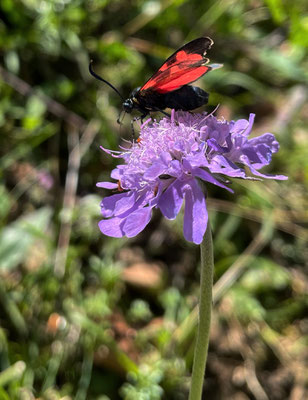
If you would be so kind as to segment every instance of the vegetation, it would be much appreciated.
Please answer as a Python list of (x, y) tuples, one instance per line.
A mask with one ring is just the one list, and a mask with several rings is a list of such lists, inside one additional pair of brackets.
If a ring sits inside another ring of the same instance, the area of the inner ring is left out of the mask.
[(216, 42), (209, 54), (211, 61), (225, 66), (208, 74), (197, 83), (210, 93), (209, 111), (220, 105), (215, 115), (228, 119), (247, 118), (251, 112), (256, 114), (255, 133), (273, 132), (282, 146), (268, 172), (289, 175), (286, 182), (233, 182), (235, 196), (209, 185), (209, 207), (214, 238), (215, 258), (214, 311), (204, 397), (213, 400), (303, 400), (307, 398), (307, 362), (308, 322), (307, 318), (308, 202), (308, 129), (307, 87), (308, 77), (308, 13), (306, 1), (259, 0), (251, 1), (148, 0), (132, 2), (124, 0), (1, 0), (0, 5), (0, 175), (0, 399), (127, 400), (187, 400), (194, 345), (199, 282), (199, 248), (183, 240), (181, 220), (165, 221), (158, 212), (145, 231), (132, 240), (103, 237), (97, 226), (100, 216), (99, 203), (106, 192), (95, 187), (96, 182), (107, 180), (116, 161), (99, 150), (99, 146), (116, 150), (123, 139), (131, 139), (130, 115), (126, 117), (121, 128), (116, 122), (121, 106), (119, 97), (107, 86), (93, 79), (88, 72), (89, 59), (93, 59), (95, 71), (114, 84), (126, 98), (132, 89), (142, 84), (174, 49), (199, 36), (209, 35)]

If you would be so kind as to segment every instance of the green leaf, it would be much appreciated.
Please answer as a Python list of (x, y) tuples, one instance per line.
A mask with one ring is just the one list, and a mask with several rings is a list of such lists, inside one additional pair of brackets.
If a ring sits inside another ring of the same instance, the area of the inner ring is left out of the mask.
[(45, 112), (46, 108), (46, 106), (44, 102), (38, 97), (34, 95), (28, 99), (26, 106), (27, 112), (27, 113), (31, 115), (32, 117), (35, 116), (39, 117), (40, 116)]
[(264, 320), (266, 312), (261, 303), (246, 290), (237, 285), (230, 290), (230, 297), (232, 301), (235, 314), (244, 322), (253, 321), (260, 321)]
[(249, 270), (245, 274), (241, 280), (241, 286), (251, 293), (252, 292), (256, 292), (275, 289), (277, 290), (285, 288), (289, 284), (290, 278), (288, 272), (279, 265), (268, 259), (258, 257), (251, 265)]
[(20, 68), (20, 64), (18, 55), (16, 51), (10, 51), (6, 53), (5, 58), (5, 63), (9, 71), (10, 71), (15, 74), (18, 74)]
[(45, 207), (21, 217), (13, 223), (8, 226), (9, 227), (4, 228), (0, 235), (0, 268), (7, 270), (15, 268), (18, 264), (22, 262), (31, 246), (37, 237), (41, 237), (44, 233), (50, 221), (52, 211), (49, 207)]
[(272, 70), (280, 73), (282, 77), (298, 81), (307, 82), (308, 78), (307, 72), (300, 66), (291, 59), (290, 57), (272, 49), (260, 49), (259, 56), (261, 62)]
[(1, 387), (0, 388), (0, 399), (3, 400), (11, 400), (9, 396), (5, 390)]
[(284, 7), (283, 2), (280, 0), (265, 0), (265, 2), (267, 5), (272, 15), (274, 20), (279, 24), (283, 22), (286, 18), (287, 16)]
[(0, 186), (0, 220), (2, 220), (6, 218), (10, 210), (12, 200), (5, 186), (1, 185)]

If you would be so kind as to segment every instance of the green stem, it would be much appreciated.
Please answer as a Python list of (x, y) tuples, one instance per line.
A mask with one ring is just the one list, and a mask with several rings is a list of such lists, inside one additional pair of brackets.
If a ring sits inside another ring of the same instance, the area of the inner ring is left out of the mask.
[(200, 289), (199, 312), (199, 323), (195, 348), (189, 400), (201, 400), (206, 362), (207, 358), (209, 341), (210, 327), (211, 320), (212, 298), (213, 274), (214, 265), (212, 237), (210, 224), (209, 221), (203, 241), (200, 246), (201, 250), (201, 266)]

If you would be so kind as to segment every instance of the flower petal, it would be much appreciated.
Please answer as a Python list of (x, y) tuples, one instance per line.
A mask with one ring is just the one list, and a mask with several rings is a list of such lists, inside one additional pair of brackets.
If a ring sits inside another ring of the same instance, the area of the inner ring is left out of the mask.
[(226, 186), (213, 177), (213, 175), (212, 175), (206, 171), (200, 168), (195, 168), (192, 173), (193, 173), (193, 175), (198, 177), (205, 181), (209, 182), (220, 187), (225, 189), (232, 193), (234, 193), (234, 191), (230, 188)]
[(182, 168), (181, 163), (177, 160), (173, 160), (169, 163), (168, 174), (171, 176), (175, 177), (179, 177), (182, 173)]
[(213, 150), (221, 153), (225, 153), (229, 151), (229, 147), (224, 147), (220, 145), (219, 144), (215, 138), (210, 138), (212, 139), (208, 139), (207, 142), (208, 146), (212, 148)]
[(279, 144), (273, 134), (267, 133), (258, 137), (248, 140), (246, 144), (243, 148), (243, 154), (246, 155), (253, 164), (256, 169), (259, 169), (266, 165), (270, 163), (272, 158), (272, 154), (277, 152), (279, 149)]
[(220, 155), (216, 155), (212, 160), (211, 164), (207, 165), (211, 173), (218, 173), (223, 174), (230, 177), (235, 177), (244, 178), (246, 174), (244, 170), (240, 168), (235, 164), (224, 156)]
[(254, 175), (267, 179), (287, 180), (288, 180), (288, 177), (283, 175), (275, 175), (263, 174), (258, 171), (257, 170), (249, 161), (247, 157), (246, 160), (243, 156), (243, 161), (249, 168)]
[(151, 218), (152, 211), (152, 207), (145, 207), (143, 208), (133, 212), (127, 217), (123, 226), (123, 232), (124, 230), (126, 236), (129, 237), (133, 237), (135, 236), (142, 231), (149, 222)]
[(165, 171), (166, 170), (166, 166), (159, 160), (160, 161), (155, 162), (146, 170), (144, 174), (144, 178), (148, 180), (154, 180), (160, 175), (162, 175)]
[(123, 192), (125, 193), (120, 193), (109, 196), (104, 198), (101, 202), (101, 212), (104, 217), (110, 217), (114, 215), (115, 209), (117, 204), (122, 198), (127, 199), (130, 195), (131, 197), (131, 193), (127, 192)]
[(184, 224), (183, 230), (184, 232), (184, 236), (186, 240), (199, 244), (202, 242), (204, 234), (206, 230), (207, 225), (208, 217), (206, 206), (205, 196), (199, 186), (195, 180), (191, 180), (185, 188), (185, 201)]
[(120, 169), (121, 166), (118, 166), (118, 167), (112, 170), (111, 173), (111, 178), (112, 178), (116, 180), (120, 180), (121, 174), (120, 175), (121, 171), (121, 167)]
[(121, 227), (123, 223), (123, 219), (122, 218), (114, 217), (116, 218), (105, 219), (100, 221), (98, 225), (102, 233), (108, 236), (119, 238), (124, 236), (124, 233)]
[(99, 182), (95, 185), (98, 187), (108, 189), (117, 189), (118, 187), (119, 186), (115, 183), (109, 182)]
[(232, 133), (240, 134), (245, 136), (249, 136), (250, 133), (254, 122), (255, 114), (250, 114), (249, 119), (249, 121), (245, 120), (246, 119), (241, 119), (235, 122), (233, 127), (232, 129)]
[(182, 189), (183, 183), (178, 180), (175, 180), (161, 196), (158, 202), (158, 206), (164, 216), (168, 219), (175, 219), (181, 208), (183, 201), (183, 194)]
[(128, 195), (123, 197), (117, 201), (117, 202), (114, 209), (114, 216), (118, 216), (124, 213), (133, 207), (136, 202), (136, 193), (134, 192), (127, 192)]

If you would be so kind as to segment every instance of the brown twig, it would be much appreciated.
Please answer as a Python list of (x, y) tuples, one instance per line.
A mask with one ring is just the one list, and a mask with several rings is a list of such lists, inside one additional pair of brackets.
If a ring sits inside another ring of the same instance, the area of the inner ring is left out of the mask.
[(307, 356), (307, 347), (300, 336), (294, 342), (294, 338), (289, 340), (287, 344), (286, 337), (274, 330), (264, 321), (263, 321), (257, 325), (259, 335), (266, 345), (270, 347), (282, 365), (286, 370), (291, 371), (294, 378), (294, 384), (289, 397), (290, 400), (302, 400), (307, 399), (308, 390), (307, 385), (307, 368), (305, 368), (305, 364)]
[(76, 129), (84, 130), (87, 124), (87, 121), (75, 113), (69, 110), (61, 104), (51, 98), (43, 93), (40, 92), (32, 87), (26, 82), (20, 78), (5, 69), (0, 65), (0, 74), (3, 78), (4, 82), (10, 86), (22, 95), (27, 96), (34, 95), (41, 99), (45, 104), (49, 112), (57, 117), (62, 119), (72, 126)]
[(54, 271), (56, 276), (60, 278), (64, 276), (67, 257), (67, 253), (70, 239), (72, 222), (72, 214), (75, 204), (77, 187), (78, 183), (78, 178), (80, 163), (79, 138), (79, 134), (76, 129), (72, 129), (68, 135), (68, 142), (69, 154), (67, 174), (66, 173), (65, 189), (63, 201), (63, 206), (60, 215), (61, 222), (57, 248), (55, 258)]
[(61, 223), (55, 259), (54, 269), (55, 275), (61, 278), (64, 276), (68, 249), (70, 240), (72, 224), (72, 215), (76, 200), (76, 195), (79, 175), (79, 171), (81, 159), (88, 149), (99, 129), (99, 124), (97, 120), (91, 120), (85, 130), (80, 140), (78, 131), (74, 129), (71, 130), (68, 136), (68, 144), (69, 152), (68, 167), (66, 176), (64, 197), (63, 202), (63, 206), (61, 212)]
[(257, 376), (256, 369), (255, 360), (257, 355), (249, 343), (249, 334), (245, 333), (240, 323), (236, 317), (229, 320), (230, 329), (228, 335), (230, 335), (230, 339), (229, 339), (231, 343), (236, 343), (236, 346), (241, 354), (244, 361), (243, 371), (245, 380), (249, 390), (250, 390), (256, 400), (269, 400), (269, 398), (262, 386)]
[(245, 368), (244, 369), (246, 382), (248, 387), (256, 399), (257, 400), (269, 400), (269, 398), (264, 390), (257, 377), (256, 373), (256, 369), (253, 357), (253, 353), (251, 349), (249, 347), (249, 351), (246, 351), (249, 355), (244, 364)]
[(293, 87), (288, 97), (285, 101), (283, 106), (279, 108), (276, 116), (273, 123), (272, 128), (273, 131), (279, 133), (285, 131), (288, 125), (293, 118), (295, 114), (299, 112), (302, 107), (306, 102), (308, 97), (308, 93), (307, 86), (303, 85), (298, 85)]

